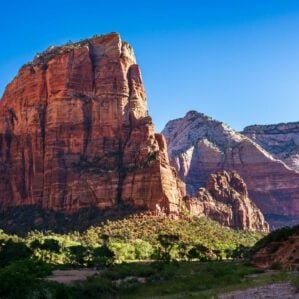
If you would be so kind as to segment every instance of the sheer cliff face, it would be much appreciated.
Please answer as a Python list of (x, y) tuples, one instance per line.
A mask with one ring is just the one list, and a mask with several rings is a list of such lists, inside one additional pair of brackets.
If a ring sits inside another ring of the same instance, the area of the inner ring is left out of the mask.
[(269, 226), (262, 213), (252, 201), (249, 197), (246, 185), (242, 178), (235, 172), (228, 172), (224, 171), (210, 175), (205, 188), (200, 188), (194, 197), (185, 197), (184, 199), (187, 207), (191, 214), (198, 216), (204, 215), (217, 221), (222, 225), (240, 229), (245, 229), (253, 231), (260, 231), (269, 232)]
[(164, 137), (155, 133), (151, 119), (147, 114), (147, 101), (139, 70), (132, 48), (126, 43), (122, 42), (118, 34), (111, 34), (60, 47), (52, 47), (21, 69), (16, 77), (7, 87), (0, 104), (0, 206), (2, 210), (9, 206), (38, 204), (43, 207), (61, 211), (72, 212), (83, 207), (95, 206), (101, 208), (109, 208), (121, 203), (126, 203), (134, 206), (171, 213), (177, 212), (180, 195), (174, 171), (169, 165)]
[(283, 161), (292, 169), (299, 172), (299, 122), (294, 122), (292, 123), (285, 123), (270, 125), (255, 125), (246, 127), (242, 133), (250, 138), (257, 143), (262, 147), (269, 152), (275, 157)]
[(203, 186), (207, 180), (210, 173), (225, 170), (236, 170), (244, 180), (248, 188), (250, 197), (265, 214), (288, 215), (299, 216), (299, 174), (293, 171), (282, 162), (276, 159), (257, 144), (245, 136), (236, 132), (226, 125), (197, 112), (191, 111), (183, 118), (171, 121), (166, 126), (162, 133), (166, 138), (168, 145), (168, 150), (171, 163), (177, 170), (179, 176), (185, 181), (189, 194), (193, 195), (199, 187)]

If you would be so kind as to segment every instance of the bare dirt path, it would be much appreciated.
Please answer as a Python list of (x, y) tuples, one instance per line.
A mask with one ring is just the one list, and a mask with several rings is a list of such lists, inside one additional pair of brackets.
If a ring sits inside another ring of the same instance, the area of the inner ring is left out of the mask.
[(75, 269), (77, 270), (71, 269), (73, 270), (54, 270), (51, 275), (46, 278), (46, 280), (66, 284), (71, 284), (82, 281), (86, 280), (87, 278), (100, 273), (99, 272), (99, 271), (91, 269)]

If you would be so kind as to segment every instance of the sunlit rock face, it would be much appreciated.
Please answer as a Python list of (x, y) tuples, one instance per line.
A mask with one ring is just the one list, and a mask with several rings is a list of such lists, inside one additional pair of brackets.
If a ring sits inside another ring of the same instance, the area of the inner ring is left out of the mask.
[(249, 126), (244, 129), (242, 133), (257, 143), (263, 148), (269, 152), (275, 157), (283, 161), (292, 169), (299, 172), (299, 122), (293, 122), (291, 123), (285, 123), (270, 125), (257, 125)]
[(114, 33), (59, 47), (51, 47), (28, 64), (22, 67), (15, 79), (7, 86), (0, 104), (0, 208), (4, 209), (9, 206), (26, 205), (37, 205), (58, 211), (73, 212), (84, 207), (110, 208), (120, 204), (128, 204), (167, 214), (177, 213), (184, 187), (179, 188), (175, 172), (169, 165), (165, 140), (161, 135), (155, 133), (153, 123), (147, 112), (147, 100), (139, 69), (131, 46), (121, 40), (118, 34)]
[(238, 173), (222, 171), (211, 175), (209, 177), (205, 188), (200, 188), (194, 197), (185, 196), (184, 200), (188, 209), (193, 216), (202, 216), (204, 215), (216, 221), (225, 226), (245, 230), (269, 232), (269, 226), (262, 213), (249, 197), (246, 185), (244, 181)]
[(283, 219), (287, 225), (288, 216), (299, 216), (299, 174), (292, 170), (283, 162), (274, 157), (251, 139), (235, 131), (231, 128), (223, 123), (215, 120), (200, 113), (193, 111), (189, 111), (184, 117), (168, 122), (162, 133), (166, 138), (168, 145), (168, 152), (171, 163), (176, 169), (180, 178), (186, 183), (188, 194), (193, 196), (199, 188), (204, 186), (210, 174), (216, 172), (225, 170), (230, 171), (234, 170), (238, 172), (244, 180), (248, 188), (250, 197), (262, 211), (263, 213), (281, 216), (287, 216)]

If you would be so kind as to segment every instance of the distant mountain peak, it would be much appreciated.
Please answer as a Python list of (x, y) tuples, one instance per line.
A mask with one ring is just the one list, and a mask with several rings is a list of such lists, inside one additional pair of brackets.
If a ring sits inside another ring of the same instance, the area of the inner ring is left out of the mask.
[(189, 111), (183, 118), (179, 118), (168, 122), (162, 132), (166, 139), (168, 144), (168, 151), (171, 164), (177, 171), (179, 176), (186, 184), (188, 193), (192, 195), (195, 194), (196, 190), (204, 185), (209, 175), (216, 172), (225, 170), (230, 171), (236, 170), (243, 178), (247, 184), (250, 196), (260, 209), (265, 213), (289, 216), (294, 215), (299, 215), (299, 175), (288, 167), (284, 162), (276, 158), (270, 153), (252, 139), (234, 130), (229, 126), (223, 123), (196, 111)]

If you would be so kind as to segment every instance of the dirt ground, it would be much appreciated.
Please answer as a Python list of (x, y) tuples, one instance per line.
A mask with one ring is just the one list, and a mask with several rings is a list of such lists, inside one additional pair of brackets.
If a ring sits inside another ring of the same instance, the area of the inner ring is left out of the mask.
[(89, 277), (94, 275), (99, 274), (99, 271), (91, 269), (77, 269), (75, 270), (56, 270), (52, 272), (52, 275), (47, 277), (46, 280), (52, 281), (65, 284), (67, 285), (86, 280)]

